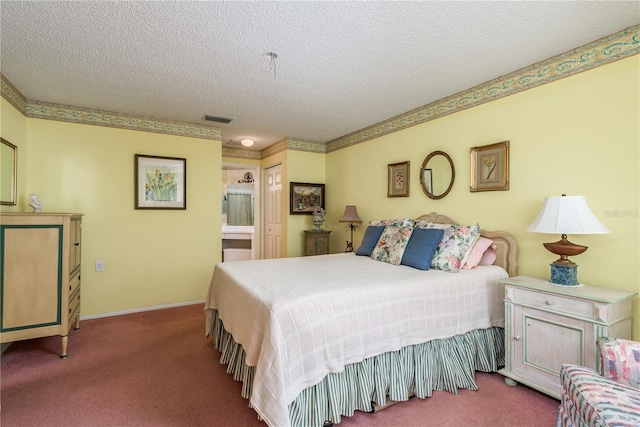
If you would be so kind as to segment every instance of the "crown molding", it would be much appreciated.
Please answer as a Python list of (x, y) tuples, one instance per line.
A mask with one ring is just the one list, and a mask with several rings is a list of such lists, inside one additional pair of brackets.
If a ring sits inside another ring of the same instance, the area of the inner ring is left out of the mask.
[(454, 113), (579, 73), (640, 53), (640, 23), (631, 27), (588, 44), (521, 69), (410, 111), (330, 141), (326, 145), (326, 152), (330, 152), (351, 146)]

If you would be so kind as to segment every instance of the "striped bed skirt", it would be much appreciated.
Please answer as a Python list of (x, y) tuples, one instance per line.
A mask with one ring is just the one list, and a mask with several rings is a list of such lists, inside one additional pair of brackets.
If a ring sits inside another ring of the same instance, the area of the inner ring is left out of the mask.
[[(433, 391), (446, 391), (457, 394), (458, 389), (478, 390), (474, 371), (494, 372), (504, 365), (504, 328), (494, 327), (486, 329), (480, 329), (446, 339), (440, 339), (405, 347), (397, 351), (385, 353), (346, 366), (342, 372), (329, 374), (319, 383), (302, 391), (289, 406), (289, 415), (292, 427), (303, 426), (322, 426), (326, 419), (338, 424), (343, 416), (352, 416), (356, 410), (372, 412), (375, 405), (384, 406), (388, 399), (395, 401), (406, 401), (413, 394), (419, 398), (431, 397)], [(232, 335), (226, 330), (216, 310), (212, 317), (211, 334), (215, 348), (221, 351), (220, 364), (227, 364), (227, 371), (238, 381), (242, 381), (242, 397), (250, 399), (255, 367), (245, 365), (245, 353), (241, 345), (235, 342)]]

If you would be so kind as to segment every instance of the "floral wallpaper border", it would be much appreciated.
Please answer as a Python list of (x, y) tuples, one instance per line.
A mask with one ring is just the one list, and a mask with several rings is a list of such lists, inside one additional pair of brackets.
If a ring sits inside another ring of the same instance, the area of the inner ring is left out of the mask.
[(222, 152), (222, 157), (234, 158), (239, 159), (243, 159), (260, 160), (262, 157), (260, 151), (244, 149), (242, 148), (225, 148), (223, 145)]
[(562, 54), (553, 57), (450, 96), (349, 134), (327, 142), (326, 152), (331, 152), (432, 120), (541, 85), (640, 53), (640, 23), (624, 30)]
[(0, 73), (0, 92), (1, 96), (5, 98), (8, 102), (24, 115), (26, 115), (26, 106), (27, 102), (25, 97)]
[(134, 130), (205, 139), (221, 141), (222, 136), (220, 127), (206, 126), (160, 119), (84, 108), (36, 101), (26, 99), (4, 76), (0, 75), (1, 95), (27, 117), (53, 120)]
[[(223, 157), (261, 159), (287, 149), (321, 153), (331, 152), (432, 120), (566, 77), (640, 53), (640, 23), (626, 29), (572, 50), (423, 106), (376, 124), (324, 143), (288, 138), (281, 140), (259, 152), (245, 149), (223, 148)], [(221, 128), (89, 109), (41, 102), (27, 99), (0, 73), (0, 95), (26, 116), (30, 117), (153, 132), (222, 141)]]
[(222, 137), (220, 128), (187, 123), (178, 122), (147, 117), (129, 115), (90, 109), (33, 101), (28, 101), (26, 107), (26, 116), (28, 117), (63, 121), (119, 128), (123, 129), (144, 131), (221, 141)]

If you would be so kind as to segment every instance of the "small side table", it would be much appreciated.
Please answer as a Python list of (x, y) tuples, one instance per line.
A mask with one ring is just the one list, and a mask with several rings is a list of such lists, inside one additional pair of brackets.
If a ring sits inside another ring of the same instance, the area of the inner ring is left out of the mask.
[(499, 371), (505, 378), (505, 382), (510, 385), (520, 382), (556, 398), (560, 398), (561, 390), (559, 375), (562, 364), (571, 363), (598, 370), (596, 339), (601, 336), (610, 336), (626, 339), (631, 339), (631, 299), (639, 293), (594, 286), (570, 286), (556, 285), (537, 278), (518, 276), (499, 281), (505, 286), (505, 367)]
[(304, 230), (305, 236), (305, 256), (323, 255), (329, 253), (330, 243), (330, 239), (329, 239), (331, 231), (324, 230), (320, 231), (308, 230)]

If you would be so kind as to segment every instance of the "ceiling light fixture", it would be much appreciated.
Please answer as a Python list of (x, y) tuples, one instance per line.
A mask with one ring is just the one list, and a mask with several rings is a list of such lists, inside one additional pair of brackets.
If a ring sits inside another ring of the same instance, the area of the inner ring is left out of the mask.
[(244, 138), (241, 140), (241, 144), (246, 147), (250, 147), (254, 145), (254, 139)]

